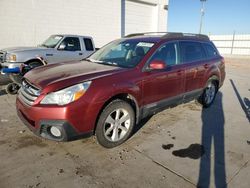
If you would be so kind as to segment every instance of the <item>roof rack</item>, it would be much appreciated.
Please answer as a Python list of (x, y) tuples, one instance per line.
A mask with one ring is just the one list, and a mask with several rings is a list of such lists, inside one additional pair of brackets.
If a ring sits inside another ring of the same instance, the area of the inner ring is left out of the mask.
[(137, 36), (153, 35), (158, 34), (162, 34), (164, 35), (160, 38), (169, 38), (186, 37), (194, 37), (205, 40), (209, 40), (209, 37), (206, 35), (200, 34), (186, 33), (170, 32), (147, 32), (143, 33), (138, 33), (130, 34), (126, 36), (125, 37), (127, 38)]

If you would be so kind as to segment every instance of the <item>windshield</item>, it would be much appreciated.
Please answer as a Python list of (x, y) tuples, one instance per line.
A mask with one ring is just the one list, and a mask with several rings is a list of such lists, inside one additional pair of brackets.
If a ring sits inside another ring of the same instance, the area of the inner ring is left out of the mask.
[(126, 68), (135, 67), (142, 59), (149, 50), (154, 44), (153, 42), (147, 42), (131, 40), (126, 40), (122, 39), (124, 40), (119, 40), (112, 42), (100, 49), (88, 58), (90, 61), (98, 63), (106, 64), (114, 66), (124, 67)]
[(49, 48), (53, 48), (60, 42), (63, 37), (64, 36), (58, 35), (53, 35), (49, 37), (46, 41), (41, 44), (41, 46), (43, 46)]

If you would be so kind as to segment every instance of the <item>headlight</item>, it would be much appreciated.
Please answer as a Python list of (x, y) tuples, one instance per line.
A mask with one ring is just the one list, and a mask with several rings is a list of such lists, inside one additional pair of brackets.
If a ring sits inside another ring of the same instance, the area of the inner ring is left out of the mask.
[(6, 61), (9, 62), (16, 62), (16, 55), (12, 54), (7, 54), (6, 57)]
[(77, 100), (82, 96), (83, 96), (89, 87), (91, 83), (91, 81), (87, 81), (89, 82), (86, 82), (79, 84), (63, 89), (59, 91), (53, 92), (46, 95), (41, 102), (41, 104), (51, 104), (64, 105), (72, 102)]

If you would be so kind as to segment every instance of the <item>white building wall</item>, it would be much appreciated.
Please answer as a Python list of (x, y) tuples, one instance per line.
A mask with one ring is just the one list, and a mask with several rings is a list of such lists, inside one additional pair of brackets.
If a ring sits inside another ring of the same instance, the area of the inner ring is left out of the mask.
[(34, 45), (40, 43), (52, 34), (69, 34), (92, 35), (96, 42), (96, 47), (104, 44), (115, 38), (120, 37), (120, 10), (121, 2), (118, 0), (71, 0), (22, 0), (24, 1), (16, 0), (0, 0), (0, 18), (1, 22), (0, 37), (0, 47), (14, 46), (19, 45)]
[[(34, 46), (44, 41), (50, 34), (68, 34), (91, 35), (94, 39), (97, 47), (100, 47), (110, 41), (121, 37), (126, 32), (122, 32), (122, 17), (121, 13), (122, 9), (122, 0), (44, 0), (0, 0), (0, 49), (2, 48), (14, 46)], [(144, 2), (155, 3), (158, 8), (153, 14), (151, 20), (148, 22), (155, 24), (153, 31), (166, 31), (167, 19), (167, 11), (163, 9), (163, 5), (167, 4), (165, 0), (146, 0), (140, 1), (134, 0), (139, 3)], [(129, 16), (132, 17), (138, 14), (137, 10), (132, 11), (130, 10), (125, 13), (125, 18)], [(142, 14), (148, 14), (146, 11)], [(130, 30), (136, 32), (136, 28), (135, 31), (132, 29)]]

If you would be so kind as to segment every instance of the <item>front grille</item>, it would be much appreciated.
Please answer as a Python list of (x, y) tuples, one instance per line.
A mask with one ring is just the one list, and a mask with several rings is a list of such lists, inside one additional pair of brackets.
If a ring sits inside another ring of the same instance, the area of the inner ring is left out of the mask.
[(24, 80), (23, 79), (22, 85), (20, 89), (18, 97), (24, 102), (29, 105), (33, 105), (35, 101), (40, 94), (40, 90), (29, 83), (28, 81)]
[(6, 53), (2, 51), (0, 51), (0, 63), (6, 62), (5, 61), (6, 57)]

